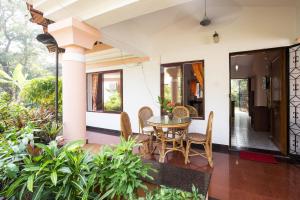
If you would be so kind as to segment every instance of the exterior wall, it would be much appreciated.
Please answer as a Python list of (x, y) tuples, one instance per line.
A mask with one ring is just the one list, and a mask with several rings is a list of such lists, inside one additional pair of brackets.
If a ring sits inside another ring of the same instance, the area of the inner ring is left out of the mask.
[(300, 0), (296, 0), (297, 5), (296, 6), (296, 17), (297, 19), (296, 24), (297, 22), (296, 27), (296, 37), (298, 37), (298, 42), (300, 42)]
[[(160, 94), (160, 67), (159, 63), (167, 63), (203, 59), (205, 63), (204, 69), (205, 77), (205, 120), (194, 120), (190, 127), (190, 131), (204, 132), (206, 127), (208, 112), (215, 111), (215, 116), (213, 128), (213, 143), (229, 145), (229, 53), (234, 52), (290, 45), (294, 41), (296, 29), (296, 15), (295, 8), (287, 7), (247, 7), (240, 10), (238, 14), (225, 23), (216, 24), (206, 28), (200, 27), (199, 23), (185, 21), (185, 18), (181, 18), (177, 23), (170, 24), (154, 34), (148, 36), (145, 48), (141, 47), (139, 49), (147, 49), (147, 55), (150, 55), (151, 61), (143, 64), (146, 78), (145, 80), (140, 66), (122, 66), (124, 77), (124, 110), (129, 113), (134, 131), (138, 131), (137, 111), (142, 106), (147, 105), (153, 108), (156, 115), (159, 114), (159, 108), (155, 98)], [(113, 114), (87, 113), (87, 125), (105, 128), (115, 129), (119, 129), (119, 115)], [(135, 39), (130, 36), (132, 31), (130, 23), (122, 23), (108, 30), (112, 34), (114, 28), (118, 31), (119, 36), (118, 40), (125, 41), (130, 44)], [(212, 43), (212, 36), (215, 30), (220, 34), (220, 43), (216, 44)], [(139, 44), (139, 41), (134, 41), (133, 44)], [(138, 31), (139, 26), (134, 29)], [(102, 68), (106, 70), (113, 68)], [(141, 42), (145, 46), (145, 41)]]

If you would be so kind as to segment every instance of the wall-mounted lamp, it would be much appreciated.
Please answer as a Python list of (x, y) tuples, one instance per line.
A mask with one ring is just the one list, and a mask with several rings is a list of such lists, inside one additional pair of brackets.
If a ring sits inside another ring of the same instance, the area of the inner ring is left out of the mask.
[(219, 35), (215, 30), (215, 33), (213, 35), (213, 39), (214, 43), (218, 43), (220, 39), (219, 40)]

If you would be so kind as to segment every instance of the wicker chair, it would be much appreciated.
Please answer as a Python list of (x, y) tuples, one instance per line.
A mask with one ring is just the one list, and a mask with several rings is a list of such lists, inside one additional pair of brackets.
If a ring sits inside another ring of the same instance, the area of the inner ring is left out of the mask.
[[(142, 134), (135, 135), (131, 134), (133, 133), (132, 131), (130, 119), (127, 113), (126, 112), (122, 112), (120, 116), (121, 132), (121, 136), (127, 140), (130, 138), (134, 138), (137, 142), (142, 144), (142, 155), (149, 153), (149, 144), (150, 138), (148, 135)], [(140, 150), (141, 150), (140, 146), (139, 149)]]
[(198, 113), (197, 109), (194, 107), (189, 105), (185, 105), (185, 107), (189, 110), (190, 116), (191, 117), (198, 117), (199, 116)]
[(185, 107), (183, 106), (177, 106), (173, 109), (173, 113), (172, 111), (174, 117), (177, 118), (186, 118), (190, 116), (189, 110)]
[[(189, 163), (189, 157), (199, 155), (207, 159), (210, 166), (211, 167), (213, 167), (212, 152), (212, 125), (214, 113), (211, 111), (209, 115), (207, 127), (206, 132), (206, 134), (194, 133), (190, 133), (188, 134), (186, 142), (187, 142), (186, 147), (186, 153), (185, 160), (185, 164)], [(198, 152), (195, 150), (191, 149), (191, 145), (193, 144), (200, 144), (204, 146), (205, 153)]]
[(138, 111), (139, 127), (139, 132), (143, 134), (145, 134), (152, 135), (154, 131), (153, 127), (148, 125), (147, 120), (153, 116), (153, 112), (151, 108), (146, 106), (144, 106)]

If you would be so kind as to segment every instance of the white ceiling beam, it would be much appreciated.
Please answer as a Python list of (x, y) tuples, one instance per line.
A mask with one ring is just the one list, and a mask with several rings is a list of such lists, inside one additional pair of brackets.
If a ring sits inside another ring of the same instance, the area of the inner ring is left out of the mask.
[(115, 24), (124, 21), (140, 16), (151, 13), (171, 7), (191, 1), (192, 0), (139, 0), (134, 3), (115, 9), (106, 12), (102, 14), (100, 14), (93, 16), (92, 15), (88, 16), (84, 19), (84, 21), (91, 25), (97, 27), (95, 28), (100, 28)]

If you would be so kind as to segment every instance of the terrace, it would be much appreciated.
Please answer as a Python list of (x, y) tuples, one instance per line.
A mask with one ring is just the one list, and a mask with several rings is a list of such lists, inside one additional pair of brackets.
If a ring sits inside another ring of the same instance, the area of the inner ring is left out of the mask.
[[(50, 53), (57, 52), (62, 66), (62, 136), (58, 140), (65, 146), (56, 152), (68, 151), (69, 145), (76, 141), (84, 141), (83, 149), (95, 156), (93, 161), (88, 161), (89, 170), (96, 173), (94, 179), (100, 181), (91, 186), (78, 179), (81, 187), (86, 189), (88, 197), (83, 191), (77, 193), (73, 199), (87, 199), (96, 198), (95, 191), (101, 191), (102, 199), (132, 199), (132, 193), (145, 197), (145, 191), (140, 191), (141, 187), (123, 189), (107, 176), (105, 180), (98, 173), (106, 173), (105, 169), (117, 176), (122, 166), (127, 172), (119, 176), (128, 176), (130, 167), (120, 165), (127, 160), (120, 160), (124, 155), (136, 162), (142, 176), (146, 168), (139, 167), (148, 162), (158, 171), (152, 174), (155, 180), (149, 180), (145, 175), (141, 180), (152, 190), (158, 186), (173, 188), (193, 194), (192, 185), (197, 189), (196, 198), (211, 199), (297, 199), (300, 195), (298, 190), (300, 183), (299, 157), (300, 153), (300, 122), (297, 115), (299, 111), (298, 103), (300, 23), (300, 0), (263, 0), (259, 1), (221, 0), (127, 0), (95, 1), (73, 0), (56, 1), (50, 0), (26, 0), (32, 22), (43, 27), (43, 34), (50, 35), (55, 42), (46, 44)], [(37, 196), (40, 189), (59, 182), (52, 171), (50, 181), (41, 186), (29, 178), (20, 191), (34, 190), (33, 198)], [(134, 148), (130, 138), (135, 138), (140, 145)], [(191, 156), (194, 151), (201, 152), (201, 156)], [(177, 199), (194, 199), (195, 196), (181, 197)], [(109, 165), (99, 167), (100, 160)], [(84, 172), (90, 182), (92, 178), (88, 172)], [(156, 195), (149, 199), (165, 199)], [(41, 146), (42, 152), (47, 152), (47, 147)], [(112, 150), (106, 150), (106, 145), (113, 146)], [(85, 171), (85, 166), (79, 166), (78, 169)], [(85, 154), (78, 149), (74, 153)], [(6, 190), (6, 194), (9, 198), (10, 191)], [(120, 167), (115, 167), (118, 160)], [(28, 167), (25, 174), (32, 169)]]

